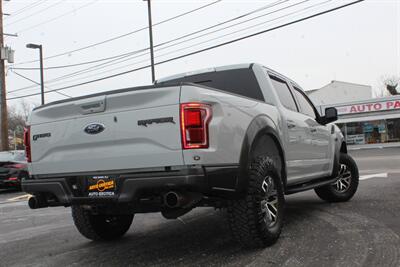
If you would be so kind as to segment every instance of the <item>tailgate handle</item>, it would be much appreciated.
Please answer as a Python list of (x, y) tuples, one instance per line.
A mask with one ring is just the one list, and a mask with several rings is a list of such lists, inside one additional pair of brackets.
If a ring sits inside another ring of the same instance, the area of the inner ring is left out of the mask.
[(86, 99), (81, 101), (76, 101), (78, 102), (74, 105), (78, 106), (81, 114), (89, 114), (103, 112), (105, 111), (106, 104), (106, 100), (105, 96), (101, 96), (93, 99), (92, 97), (90, 100)]

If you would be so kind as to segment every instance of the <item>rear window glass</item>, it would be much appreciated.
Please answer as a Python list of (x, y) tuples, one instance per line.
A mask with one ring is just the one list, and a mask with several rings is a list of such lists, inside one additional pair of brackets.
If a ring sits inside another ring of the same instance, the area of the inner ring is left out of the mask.
[(250, 69), (234, 69), (223, 71), (213, 72), (198, 74), (166, 81), (165, 83), (190, 82), (222, 90), (227, 92), (236, 94), (258, 100), (265, 101), (263, 96), (257, 80), (252, 70)]

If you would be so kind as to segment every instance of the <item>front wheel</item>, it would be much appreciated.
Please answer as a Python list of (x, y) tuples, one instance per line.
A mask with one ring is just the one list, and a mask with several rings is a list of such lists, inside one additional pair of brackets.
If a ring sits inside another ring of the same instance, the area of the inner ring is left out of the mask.
[(100, 240), (104, 240), (108, 241), (117, 239), (123, 236), (129, 229), (132, 223), (134, 215), (111, 215), (93, 214), (88, 210), (86, 210), (80, 206), (72, 206), (72, 215), (75, 225), (80, 233), (87, 238), (95, 241)]
[(242, 199), (231, 201), (228, 207), (228, 215), (229, 223), (233, 237), (240, 243), (247, 247), (263, 247), (274, 244), (278, 239), (282, 229), (284, 212), (284, 195), (282, 182), (275, 162), (270, 157), (259, 157), (251, 166), (249, 172), (249, 183), (247, 193)]
[(316, 194), (322, 199), (329, 202), (344, 202), (349, 200), (353, 197), (357, 190), (359, 182), (359, 177), (358, 168), (355, 161), (350, 155), (341, 152), (340, 157), (340, 167), (337, 180), (335, 183), (317, 188), (315, 190)]

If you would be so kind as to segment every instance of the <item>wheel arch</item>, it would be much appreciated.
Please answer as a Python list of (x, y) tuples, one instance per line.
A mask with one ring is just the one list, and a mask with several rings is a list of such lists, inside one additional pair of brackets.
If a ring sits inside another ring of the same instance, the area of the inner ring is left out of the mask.
[(348, 149), (347, 151), (347, 145), (345, 141), (343, 141), (340, 147), (340, 152), (343, 153), (347, 154)]
[(266, 155), (265, 151), (269, 152), (267, 155), (278, 158), (281, 177), (285, 190), (287, 181), (285, 155), (281, 139), (278, 133), (277, 127), (271, 119), (265, 115), (260, 115), (252, 120), (247, 129), (241, 149), (238, 186), (243, 192), (247, 187), (247, 171), (252, 161), (261, 155)]

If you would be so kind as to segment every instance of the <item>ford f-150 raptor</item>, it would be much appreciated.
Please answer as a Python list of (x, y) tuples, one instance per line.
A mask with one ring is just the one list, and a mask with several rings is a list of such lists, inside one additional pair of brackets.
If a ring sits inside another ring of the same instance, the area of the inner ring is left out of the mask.
[(358, 186), (358, 170), (354, 161), (347, 153), (346, 143), (338, 127), (331, 123), (337, 119), (336, 108), (328, 108), (321, 115), (298, 84), (277, 72), (258, 64), (244, 64), (215, 68), (178, 75), (156, 81), (154, 85), (103, 92), (50, 103), (34, 109), (25, 133), (26, 152), (29, 164), (30, 178), (23, 181), (23, 189), (33, 195), (28, 202), (32, 209), (54, 206), (71, 207), (73, 220), (80, 233), (91, 240), (109, 240), (121, 237), (128, 231), (135, 213), (161, 212), (165, 218), (177, 218), (197, 207), (210, 206), (226, 210), (233, 237), (246, 246), (269, 246), (279, 238), (284, 218), (285, 195), (311, 189), (322, 199), (331, 202), (348, 201), (355, 193)]

